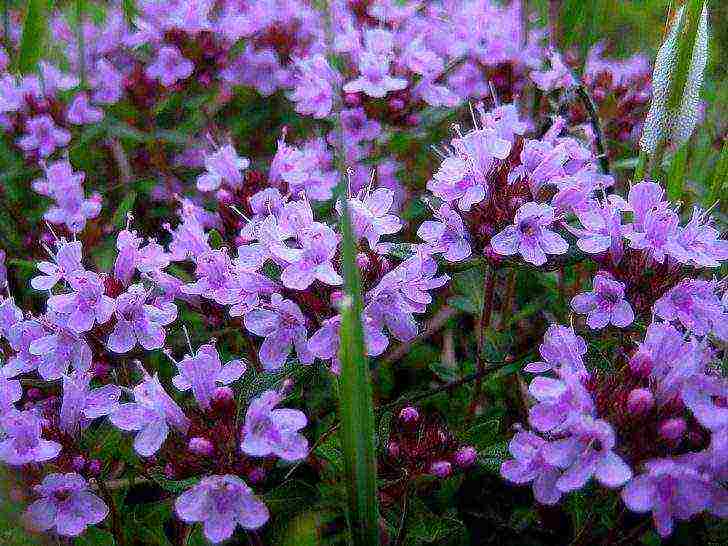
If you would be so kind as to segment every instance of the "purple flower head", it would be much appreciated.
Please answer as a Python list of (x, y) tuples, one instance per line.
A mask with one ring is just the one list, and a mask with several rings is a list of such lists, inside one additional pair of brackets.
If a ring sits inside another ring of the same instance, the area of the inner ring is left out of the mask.
[(88, 526), (97, 524), (104, 520), (108, 514), (108, 508), (101, 498), (90, 492), (88, 484), (83, 477), (75, 473), (62, 474), (58, 473), (46, 475), (42, 483), (34, 488), (41, 498), (30, 505), (24, 514), (24, 518), (32, 529), (38, 531), (47, 531), (53, 529), (61, 536), (75, 537), (81, 535)]
[(249, 455), (256, 457), (277, 456), (287, 461), (295, 461), (305, 458), (308, 454), (308, 443), (305, 437), (298, 432), (307, 425), (306, 416), (299, 410), (281, 408), (273, 409), (282, 401), (282, 395), (275, 391), (267, 391), (251, 401), (246, 414), (241, 447), (242, 451)]
[(452, 466), (450, 462), (446, 461), (435, 461), (430, 465), (429, 472), (432, 475), (442, 479), (446, 478), (452, 474)]
[(180, 214), (182, 221), (174, 231), (170, 230), (169, 226), (164, 226), (172, 233), (172, 240), (169, 245), (169, 250), (171, 261), (183, 261), (189, 258), (194, 258), (198, 255), (211, 249), (208, 242), (209, 236), (205, 231), (202, 223), (191, 203), (183, 199)]
[(469, 241), (469, 234), (460, 215), (450, 205), (446, 203), (441, 205), (435, 214), (439, 221), (424, 221), (418, 229), (417, 235), (427, 243), (429, 253), (442, 253), (449, 262), (458, 262), (466, 259), (471, 255), (472, 251)]
[(248, 159), (238, 156), (237, 152), (231, 144), (227, 144), (217, 150), (213, 153), (205, 157), (205, 166), (207, 173), (200, 175), (197, 179), (197, 188), (201, 191), (216, 191), (223, 183), (233, 189), (238, 189), (242, 187), (244, 181), (242, 171), (248, 168), (250, 163)]
[(620, 262), (623, 255), (623, 235), (624, 231), (621, 221), (621, 212), (615, 207), (609, 204), (583, 208), (575, 212), (583, 228), (568, 228), (573, 233), (578, 237), (576, 244), (579, 249), (588, 254), (600, 254), (608, 251), (612, 262), (615, 266)]
[(179, 391), (186, 391), (191, 389), (198, 404), (203, 410), (209, 410), (218, 385), (228, 385), (241, 377), (247, 368), (242, 360), (232, 360), (223, 366), (216, 348), (213, 344), (205, 344), (193, 355), (186, 355), (184, 359), (176, 364), (180, 373), (171, 379), (173, 384)]
[(156, 241), (152, 240), (142, 247), (142, 239), (138, 237), (135, 231), (126, 229), (119, 232), (116, 243), (118, 254), (114, 263), (114, 277), (126, 285), (130, 283), (136, 270), (148, 274), (159, 272), (167, 267), (170, 262), (170, 257)]
[(122, 98), (124, 90), (124, 76), (108, 61), (102, 58), (97, 61), (89, 79), (94, 90), (92, 96), (93, 102), (100, 104), (115, 104)]
[(559, 54), (555, 52), (549, 53), (550, 69), (542, 71), (535, 71), (531, 72), (530, 77), (542, 91), (549, 92), (558, 89), (567, 89), (574, 85), (575, 81), (573, 76)]
[(31, 281), (31, 286), (37, 290), (51, 290), (59, 281), (64, 280), (68, 281), (73, 275), (85, 271), (81, 262), (82, 258), (82, 245), (80, 241), (67, 242), (64, 240), (59, 240), (57, 251), (53, 257), (53, 262), (48, 262), (42, 261), (37, 263), (37, 267), (44, 275), (34, 277)]
[(83, 172), (74, 173), (73, 168), (69, 161), (64, 160), (53, 163), (45, 169), (46, 178), (33, 181), (34, 190), (55, 200), (55, 204), (48, 209), (44, 216), (47, 221), (57, 224), (65, 224), (71, 232), (77, 233), (83, 230), (87, 220), (97, 217), (101, 210), (101, 197), (97, 193), (88, 199), (84, 198), (83, 181), (85, 176)]
[(69, 316), (56, 314), (50, 310), (46, 315), (46, 325), (50, 332), (46, 332), (44, 336), (32, 341), (29, 347), (29, 353), (41, 358), (38, 368), (38, 372), (45, 381), (59, 379), (68, 372), (69, 366), (78, 371), (87, 371), (90, 367), (92, 359), (92, 353), (91, 349), (83, 337), (75, 330), (69, 327)]
[(505, 479), (516, 484), (525, 484), (533, 482), (533, 491), (535, 499), (540, 503), (550, 505), (556, 504), (561, 497), (562, 493), (556, 486), (556, 482), (561, 476), (561, 472), (558, 467), (547, 462), (544, 455), (544, 451), (549, 445), (546, 440), (530, 432), (517, 432), (509, 444), (509, 450), (515, 459), (506, 460), (501, 466), (500, 473)]
[(118, 408), (121, 391), (118, 386), (109, 384), (95, 389), (90, 388), (91, 375), (87, 373), (76, 373), (72, 375), (63, 377), (63, 397), (60, 412), (59, 422), (61, 430), (71, 434), (75, 434), (92, 420), (110, 414)]
[(79, 93), (74, 98), (69, 107), (65, 118), (71, 123), (77, 125), (89, 125), (98, 123), (103, 119), (104, 114), (102, 109), (93, 107), (89, 102), (87, 93)]
[(554, 324), (549, 327), (544, 335), (544, 341), (539, 347), (540, 354), (544, 360), (531, 363), (525, 367), (524, 371), (535, 373), (542, 373), (554, 369), (562, 375), (575, 375), (583, 379), (587, 378), (589, 374), (585, 366), (583, 358), (587, 351), (587, 344), (583, 338), (575, 334), (573, 328)]
[(589, 393), (584, 387), (578, 377), (574, 375), (566, 375), (561, 379), (539, 376), (533, 379), (529, 386), (529, 393), (539, 402), (529, 410), (529, 424), (541, 432), (560, 432), (569, 428), (575, 422), (579, 422), (584, 415), (593, 415), (595, 411), (594, 403)]
[(114, 300), (105, 295), (105, 286), (99, 274), (89, 271), (83, 271), (71, 275), (68, 281), (73, 292), (69, 293), (50, 296), (48, 300), (48, 308), (57, 313), (68, 316), (68, 327), (79, 333), (91, 330), (95, 324), (103, 324), (111, 318), (114, 310)]
[(169, 425), (185, 435), (191, 423), (182, 410), (165, 391), (156, 376), (150, 376), (145, 373), (144, 380), (133, 389), (134, 402), (120, 404), (118, 408), (110, 415), (111, 422), (121, 430), (130, 431), (138, 431), (134, 441), (134, 448), (137, 453), (146, 458), (156, 454), (169, 434)]
[[(325, 361), (331, 361), (332, 372), (338, 374), (340, 370), (339, 352), (341, 315), (337, 315), (323, 322), (321, 328), (310, 337), (308, 344), (309, 349), (314, 356)], [(388, 345), (388, 339), (381, 331), (379, 327), (369, 315), (362, 315), (365, 344), (368, 356), (378, 356), (382, 354)]]
[(632, 472), (628, 465), (613, 450), (615, 443), (615, 434), (610, 424), (602, 420), (596, 420), (584, 414), (579, 420), (573, 422), (570, 428), (571, 436), (551, 442), (545, 450), (544, 456), (547, 462), (564, 470), (563, 474), (556, 482), (556, 487), (564, 493), (583, 488), (593, 475), (603, 486), (616, 489), (631, 479)]
[(107, 348), (116, 353), (125, 353), (133, 349), (138, 342), (146, 351), (160, 348), (164, 345), (165, 333), (163, 326), (173, 323), (177, 316), (177, 306), (172, 303), (164, 303), (156, 305), (146, 303), (149, 293), (141, 284), (134, 284), (129, 287), (127, 291), (116, 298), (115, 313), (117, 322), (107, 342)]
[(631, 306), (624, 296), (625, 284), (615, 280), (607, 273), (600, 272), (595, 275), (593, 282), (593, 291), (579, 294), (572, 299), (571, 305), (575, 312), (582, 314), (587, 314), (587, 323), (591, 329), (600, 329), (610, 324), (620, 328), (624, 328), (630, 325), (634, 320), (634, 313)]
[(547, 254), (557, 255), (566, 253), (569, 247), (567, 242), (558, 234), (550, 229), (554, 221), (554, 209), (548, 205), (530, 202), (521, 206), (515, 214), (514, 225), (507, 227), (491, 239), (491, 245), (495, 254), (508, 255), (520, 254), (526, 262), (539, 266), (545, 264), (547, 260)]
[(457, 450), (454, 455), (454, 459), (456, 464), (461, 468), (465, 468), (469, 467), (476, 461), (478, 453), (476, 449), (472, 446), (464, 446)]
[(17, 140), (18, 146), (26, 152), (36, 151), (43, 158), (49, 157), (56, 149), (64, 147), (70, 142), (71, 134), (67, 131), (56, 126), (52, 118), (48, 114), (43, 114), (29, 119), (26, 123), (26, 134)]
[(231, 290), (233, 286), (233, 273), (231, 261), (226, 249), (217, 249), (204, 252), (195, 257), (196, 266), (195, 273), (198, 281), (182, 286), (181, 291), (186, 294), (199, 295), (222, 304), (229, 303)]
[(243, 480), (233, 475), (216, 475), (206, 477), (177, 498), (175, 502), (175, 509), (178, 517), (189, 524), (202, 521), (204, 536), (213, 543), (218, 543), (230, 538), (238, 525), (246, 529), (257, 529), (266, 523), (269, 518), (268, 508), (253, 493)]
[(8, 338), (12, 327), (23, 320), (23, 312), (15, 303), (12, 297), (0, 297), (0, 337)]
[(20, 110), (24, 107), (25, 103), (24, 93), (21, 87), (17, 83), (15, 78), (11, 74), (3, 72), (0, 78), (0, 114), (11, 112), (16, 112)]
[[(367, 189), (360, 192), (358, 196), (348, 199), (348, 207), (354, 235), (357, 239), (366, 238), (371, 249), (375, 249), (381, 236), (397, 233), (404, 226), (398, 216), (388, 213), (394, 204), (394, 192), (386, 188), (379, 188), (373, 191)], [(336, 206), (340, 213), (342, 207)]]
[(175, 84), (177, 81), (186, 79), (192, 75), (194, 68), (194, 64), (188, 59), (182, 56), (178, 48), (174, 46), (165, 45), (159, 49), (155, 61), (147, 66), (145, 72), (148, 77), (152, 79), (159, 79), (161, 83), (164, 87), (169, 87)]
[(634, 512), (652, 512), (653, 520), (658, 533), (666, 539), (672, 532), (675, 520), (686, 520), (708, 508), (711, 504), (713, 492), (710, 483), (705, 475), (686, 465), (679, 464), (669, 459), (654, 459), (645, 464), (646, 472), (635, 477), (624, 487), (621, 496), (627, 507)]
[(294, 90), (289, 94), (289, 98), (296, 104), (296, 112), (303, 115), (310, 115), (318, 119), (326, 118), (332, 110), (334, 98), (336, 94), (334, 87), (340, 84), (340, 77), (337, 72), (330, 67), (324, 55), (318, 53), (309, 58), (299, 59), (294, 63), (298, 72)]
[(726, 402), (728, 398), (728, 379), (716, 375), (696, 374), (687, 381), (682, 389), (681, 397), (686, 407), (690, 409), (697, 421), (707, 429), (716, 432), (728, 428), (728, 406)]
[(360, 76), (344, 85), (343, 90), (347, 93), (355, 93), (362, 92), (371, 97), (376, 98), (382, 98), (390, 92), (405, 89), (409, 83), (405, 78), (393, 77), (390, 73), (390, 56), (386, 54), (381, 54), (370, 51), (365, 51), (360, 54), (358, 65)]
[(374, 141), (381, 133), (381, 125), (376, 121), (368, 118), (363, 107), (342, 110), (340, 117), (345, 141), (350, 145), (359, 143), (363, 141)]
[(679, 283), (655, 303), (654, 308), (655, 314), (666, 321), (678, 321), (689, 331), (696, 335), (703, 336), (716, 329), (716, 333), (720, 332), (720, 325), (728, 319), (720, 300), (715, 292), (716, 286), (715, 282), (696, 279), (685, 279)]
[(269, 371), (279, 369), (285, 362), (294, 346), (300, 363), (309, 364), (313, 362), (313, 356), (308, 348), (307, 337), (306, 320), (298, 305), (278, 294), (272, 294), (270, 306), (254, 308), (244, 316), (244, 325), (251, 333), (265, 338), (259, 352), (259, 358), (264, 368)]
[(15, 351), (15, 355), (9, 358), (4, 370), (6, 376), (11, 377), (30, 372), (38, 368), (43, 362), (43, 358), (30, 352), (31, 344), (40, 338), (45, 337), (48, 333), (38, 321), (34, 320), (20, 320), (11, 326), (8, 331), (6, 336), (11, 348)]
[(12, 412), (15, 403), (21, 399), (23, 395), (23, 390), (19, 380), (10, 379), (5, 367), (0, 367), (0, 415), (6, 415)]
[(57, 442), (45, 440), (41, 437), (44, 423), (43, 419), (31, 411), (12, 411), (0, 417), (0, 427), (6, 435), (0, 443), (0, 461), (12, 466), (20, 466), (30, 463), (39, 463), (51, 460), (57, 457), (63, 447)]
[(657, 263), (663, 263), (668, 250), (668, 244), (673, 239), (677, 232), (679, 217), (672, 211), (668, 209), (666, 210), (654, 210), (647, 213), (643, 225), (644, 231), (633, 231), (626, 233), (625, 237), (629, 240), (631, 248), (638, 250), (642, 250)]
[(667, 210), (669, 203), (663, 200), (665, 192), (659, 185), (653, 182), (641, 182), (632, 186), (629, 191), (627, 201), (616, 195), (612, 195), (608, 198), (619, 209), (625, 211), (632, 212), (633, 216), (632, 230), (636, 232), (643, 232), (645, 229), (645, 222), (649, 213), (659, 211), (663, 211)]
[(337, 286), (343, 283), (342, 277), (336, 272), (332, 263), (338, 244), (338, 237), (331, 228), (323, 224), (316, 223), (300, 234), (298, 238), (302, 246), (300, 249), (290, 248), (282, 245), (271, 248), (273, 254), (288, 264), (283, 270), (281, 276), (281, 281), (285, 287), (296, 290), (305, 290), (316, 280), (328, 285)]
[(332, 198), (332, 190), (336, 185), (339, 175), (327, 165), (322, 165), (320, 153), (314, 147), (303, 150), (285, 143), (285, 131), (278, 143), (278, 148), (270, 166), (269, 179), (271, 183), (285, 182), (291, 194), (297, 196), (304, 194), (311, 200), (324, 201)]
[(712, 268), (719, 267), (722, 261), (728, 260), (728, 241), (719, 239), (720, 235), (719, 231), (710, 224), (710, 219), (706, 213), (695, 207), (690, 221), (684, 228), (678, 228), (676, 235), (667, 243), (668, 254), (683, 264), (694, 264), (700, 267), (708, 267)]

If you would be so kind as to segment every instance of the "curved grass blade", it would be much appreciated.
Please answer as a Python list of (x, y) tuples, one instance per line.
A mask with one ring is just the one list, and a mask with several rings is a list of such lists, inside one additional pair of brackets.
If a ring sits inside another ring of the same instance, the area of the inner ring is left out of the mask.
[(341, 364), (340, 385), (340, 411), (341, 425), (340, 429), (349, 504), (349, 520), (353, 544), (357, 546), (375, 546), (379, 544), (378, 514), (376, 494), (376, 482), (375, 427), (370, 374), (366, 354), (361, 317), (363, 306), (359, 273), (355, 263), (355, 250), (351, 222), (346, 201), (346, 192), (342, 191), (341, 225), (343, 237), (343, 265), (346, 293), (341, 310), (340, 344), (339, 355)]
[(28, 74), (34, 72), (42, 55), (47, 35), (48, 25), (47, 9), (49, 4), (49, 0), (28, 0), (18, 57), (18, 70), (23, 74)]

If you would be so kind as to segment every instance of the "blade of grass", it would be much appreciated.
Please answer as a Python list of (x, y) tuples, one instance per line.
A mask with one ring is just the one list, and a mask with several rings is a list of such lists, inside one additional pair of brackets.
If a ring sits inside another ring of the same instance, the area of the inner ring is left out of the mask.
[(23, 74), (28, 74), (35, 71), (42, 54), (46, 39), (48, 26), (47, 8), (50, 0), (28, 0), (25, 18), (18, 57), (18, 70)]
[(728, 139), (726, 139), (723, 144), (721, 153), (713, 173), (711, 188), (710, 189), (708, 202), (705, 203), (706, 207), (710, 206), (717, 201), (721, 200), (721, 209), (727, 200), (726, 195), (728, 188)]
[(81, 86), (85, 88), (86, 84), (86, 70), (85, 47), (85, 37), (83, 25), (84, 17), (86, 9), (86, 0), (76, 0), (76, 35), (78, 46), (78, 57), (79, 71)]
[(353, 544), (357, 546), (375, 546), (379, 544), (378, 514), (376, 492), (375, 428), (370, 373), (365, 348), (363, 329), (361, 318), (363, 306), (359, 273), (355, 263), (355, 253), (353, 233), (346, 198), (345, 182), (342, 176), (340, 194), (342, 198), (341, 227), (343, 238), (342, 260), (346, 294), (341, 307), (340, 347), (339, 354), (341, 364), (340, 385), (340, 398), (341, 436), (349, 504), (349, 520)]
[(667, 187), (668, 198), (672, 201), (676, 201), (682, 198), (684, 182), (686, 171), (689, 147), (687, 144), (683, 144), (676, 150), (671, 159), (670, 170), (668, 174)]

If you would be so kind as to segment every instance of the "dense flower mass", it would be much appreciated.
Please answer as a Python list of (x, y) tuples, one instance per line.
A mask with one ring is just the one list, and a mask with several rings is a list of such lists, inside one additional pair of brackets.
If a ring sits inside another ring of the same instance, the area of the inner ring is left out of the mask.
[[(647, 522), (665, 539), (685, 520), (728, 520), (728, 288), (724, 274), (728, 251), (720, 195), (725, 159), (713, 159), (726, 130), (705, 131), (700, 154), (671, 143), (631, 169), (649, 102), (664, 100), (673, 79), (653, 70), (642, 53), (618, 61), (607, 57), (608, 43), (589, 41), (579, 54), (560, 50), (559, 24), (540, 28), (528, 2), (485, 0), (256, 0), (147, 0), (135, 2), (79, 2), (74, 11), (59, 6), (41, 26), (32, 9), (7, 7), (0, 44), (0, 461), (10, 469), (8, 498), (24, 503), (23, 525), (32, 531), (79, 538), (91, 525), (108, 543), (126, 544), (138, 528), (166, 543), (296, 541), (304, 529), (333, 542), (352, 515), (344, 510), (352, 441), (340, 435), (344, 411), (352, 411), (362, 427), (369, 418), (343, 399), (354, 345), (367, 353), (357, 372), (372, 371), (376, 422), (370, 479), (381, 514), (375, 532), (391, 543), (431, 543), (484, 516), (468, 499), (490, 497), (497, 472), (511, 484), (531, 486), (534, 499), (550, 511), (517, 505), (501, 479), (498, 494), (509, 513), (499, 531), (529, 528), (515, 543), (534, 542), (547, 526), (550, 540), (565, 533), (550, 520), (573, 521), (578, 543), (648, 542)], [(700, 63), (691, 61), (683, 108), (698, 108)], [(38, 61), (29, 37), (47, 22), (50, 41)], [(711, 170), (711, 188), (695, 189), (698, 170)], [(361, 332), (348, 322), (356, 301)], [(602, 520), (625, 526), (604, 532)]]

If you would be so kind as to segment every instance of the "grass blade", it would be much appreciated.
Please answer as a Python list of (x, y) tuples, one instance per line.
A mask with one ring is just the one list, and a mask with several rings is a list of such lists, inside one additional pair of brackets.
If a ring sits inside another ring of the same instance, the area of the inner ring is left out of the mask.
[(685, 177), (687, 164), (689, 145), (683, 144), (676, 150), (671, 159), (670, 168), (667, 181), (667, 190), (668, 198), (672, 201), (676, 201), (682, 198)]
[(709, 194), (709, 198), (705, 205), (710, 206), (720, 199), (721, 209), (726, 202), (726, 196), (728, 192), (728, 139), (726, 139), (723, 144), (721, 153), (713, 173), (712, 182)]
[(18, 70), (23, 74), (28, 74), (34, 72), (37, 68), (38, 63), (41, 58), (47, 35), (48, 23), (47, 11), (49, 0), (28, 0), (25, 18), (18, 57)]
[(359, 273), (355, 263), (355, 250), (351, 222), (344, 192), (339, 193), (342, 197), (341, 224), (343, 239), (343, 265), (346, 297), (342, 301), (339, 356), (341, 364), (340, 385), (340, 399), (341, 437), (349, 503), (349, 519), (353, 544), (357, 546), (375, 546), (379, 544), (378, 516), (376, 493), (376, 465), (374, 432), (375, 428), (370, 374), (366, 354), (361, 317), (363, 306)]

